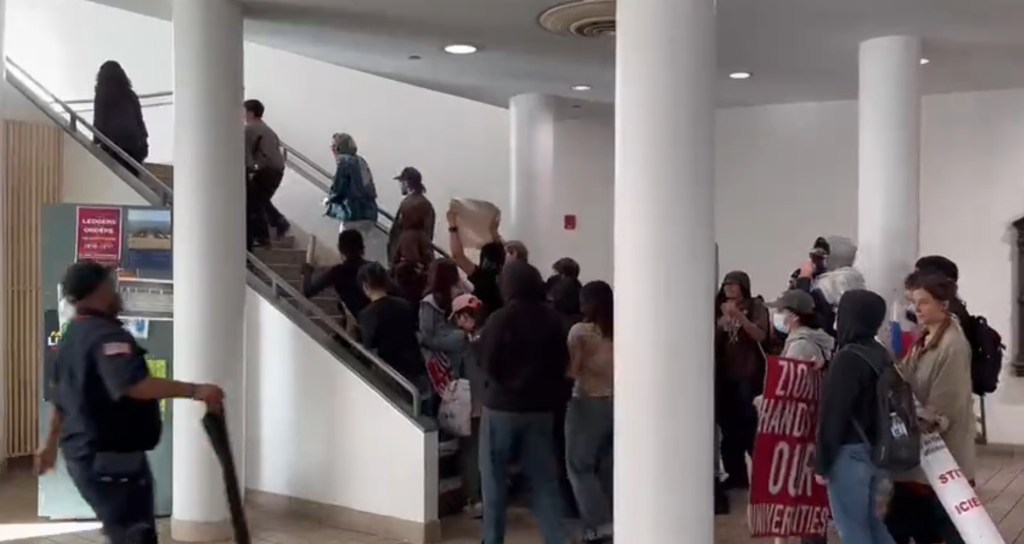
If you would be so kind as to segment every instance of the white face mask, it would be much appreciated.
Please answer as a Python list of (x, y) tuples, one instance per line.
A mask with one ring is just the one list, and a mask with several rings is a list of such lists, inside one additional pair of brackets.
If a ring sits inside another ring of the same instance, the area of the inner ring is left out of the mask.
[(775, 329), (779, 332), (785, 334), (789, 334), (790, 327), (788, 322), (789, 312), (776, 310), (772, 314), (772, 322)]

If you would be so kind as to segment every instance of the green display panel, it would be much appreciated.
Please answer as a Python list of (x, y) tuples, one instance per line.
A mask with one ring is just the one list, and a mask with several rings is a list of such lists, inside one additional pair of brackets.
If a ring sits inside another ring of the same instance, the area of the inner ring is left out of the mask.
[[(147, 358), (151, 372), (160, 377), (173, 377), (173, 346), (171, 216), (169, 209), (123, 206), (105, 206), (58, 204), (44, 207), (42, 218), (42, 307), (44, 318), (44, 335), (40, 348), (44, 350), (44, 370), (39, 385), (42, 390), (59, 346), (63, 323), (68, 319), (70, 308), (61, 303), (60, 282), (67, 267), (81, 257), (107, 263), (119, 269), (119, 289), (126, 300), (126, 326), (148, 352)], [(54, 471), (39, 479), (38, 515), (56, 520), (91, 519), (94, 513), (80, 497), (61, 460)], [(165, 402), (161, 407), (164, 418), (162, 441), (149, 455), (156, 484), (155, 501), (157, 515), (171, 515), (173, 403)], [(40, 401), (40, 439), (49, 433), (50, 404)]]

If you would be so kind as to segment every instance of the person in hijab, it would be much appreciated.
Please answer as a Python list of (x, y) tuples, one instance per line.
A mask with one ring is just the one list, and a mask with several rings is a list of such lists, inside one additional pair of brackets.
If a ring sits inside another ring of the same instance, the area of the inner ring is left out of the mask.
[(726, 274), (716, 300), (715, 315), (716, 325), (715, 332), (716, 417), (722, 433), (721, 455), (725, 471), (729, 474), (724, 485), (730, 489), (748, 489), (749, 485), (746, 456), (752, 455), (758, 417), (753, 401), (762, 391), (766, 360), (762, 344), (768, 339), (769, 325), (769, 312), (762, 302), (752, 297), (750, 278), (744, 271), (734, 271)]
[[(148, 157), (148, 133), (141, 109), (140, 101), (127, 74), (118, 62), (111, 60), (102, 64), (97, 75), (95, 89), (93, 127), (99, 132), (138, 163), (142, 163)], [(137, 175), (137, 170), (105, 143), (94, 137), (94, 142), (131, 173)]]

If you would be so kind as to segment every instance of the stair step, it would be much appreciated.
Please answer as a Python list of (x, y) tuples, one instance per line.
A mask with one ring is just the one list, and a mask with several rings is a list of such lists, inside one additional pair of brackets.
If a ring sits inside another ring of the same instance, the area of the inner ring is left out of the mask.
[(257, 248), (252, 251), (262, 262), (268, 265), (288, 264), (295, 265), (300, 265), (304, 263), (306, 258), (306, 251), (302, 249), (272, 247), (270, 248)]
[(273, 264), (264, 262), (282, 278), (290, 282), (294, 280), (300, 280), (301, 284), (302, 272), (302, 266), (298, 264), (291, 264), (277, 263)]

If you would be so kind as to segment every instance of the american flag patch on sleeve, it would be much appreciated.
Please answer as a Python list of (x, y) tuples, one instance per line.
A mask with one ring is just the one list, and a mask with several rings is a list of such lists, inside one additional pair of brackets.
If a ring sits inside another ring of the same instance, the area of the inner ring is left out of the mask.
[(106, 356), (127, 355), (131, 354), (131, 344), (124, 342), (110, 342), (103, 345), (102, 353)]

